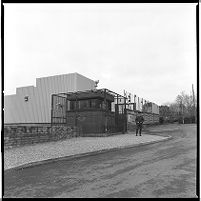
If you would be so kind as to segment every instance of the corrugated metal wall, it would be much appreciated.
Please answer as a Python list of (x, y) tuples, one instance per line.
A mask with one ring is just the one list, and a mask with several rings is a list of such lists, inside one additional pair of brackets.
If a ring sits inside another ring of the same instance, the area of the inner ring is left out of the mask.
[[(36, 87), (32, 86), (17, 88), (16, 91), (16, 95), (12, 95), (4, 96), (4, 123), (51, 123), (51, 94), (55, 93), (66, 92), (70, 92), (86, 90), (95, 89), (95, 82), (92, 80), (81, 75), (77, 73), (72, 73), (70, 74), (59, 75), (41, 78), (36, 78)], [(25, 96), (28, 96), (28, 101), (25, 101)]]
[[(76, 86), (79, 91), (83, 91), (89, 89), (93, 89), (95, 88), (95, 84), (94, 83), (96, 82), (92, 82), (92, 80), (82, 75), (78, 74), (76, 74), (76, 82), (77, 86)], [(87, 85), (87, 89), (86, 87)]]

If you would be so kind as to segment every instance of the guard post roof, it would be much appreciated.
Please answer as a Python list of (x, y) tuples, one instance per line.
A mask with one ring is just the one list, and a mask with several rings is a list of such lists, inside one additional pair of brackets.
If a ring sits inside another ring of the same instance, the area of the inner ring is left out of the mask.
[(94, 98), (99, 98), (108, 100), (112, 102), (113, 102), (115, 97), (121, 98), (125, 98), (126, 100), (126, 97), (119, 94), (110, 90), (103, 88), (104, 89), (100, 89), (90, 90), (82, 91), (72, 92), (64, 93), (52, 94), (58, 96), (65, 97), (69, 100), (80, 100)]

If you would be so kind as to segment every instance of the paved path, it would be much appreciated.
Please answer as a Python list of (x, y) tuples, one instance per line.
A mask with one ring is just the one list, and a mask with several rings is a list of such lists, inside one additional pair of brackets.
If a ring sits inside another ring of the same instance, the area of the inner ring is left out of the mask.
[(64, 141), (51, 142), (40, 144), (38, 144), (11, 149), (4, 152), (4, 170), (24, 165), (46, 160), (58, 158), (62, 157), (78, 155), (87, 153), (123, 147), (133, 146), (146, 143), (154, 142), (162, 140), (167, 139), (167, 137), (163, 137), (161, 136), (144, 134), (141, 136), (134, 136), (136, 135), (131, 133), (129, 134), (115, 135), (107, 137), (83, 137), (68, 139)]
[[(79, 197), (83, 198), (92, 197), (98, 198), (101, 197), (124, 198), (128, 197), (141, 198), (189, 198), (196, 197), (196, 129), (195, 125), (173, 125), (172, 128), (177, 128), (173, 131), (165, 131), (159, 134), (166, 136), (171, 135), (172, 139), (161, 142), (151, 144), (144, 146), (137, 146), (133, 148), (125, 149), (118, 149), (114, 151), (110, 151), (100, 154), (78, 158), (75, 160), (63, 160), (55, 162), (23, 169), (12, 169), (4, 172), (4, 189), (5, 197), (16, 197), (33, 198), (46, 197), (51, 198), (55, 197), (60, 198), (70, 198)], [(130, 139), (137, 139), (133, 136), (130, 136)]]

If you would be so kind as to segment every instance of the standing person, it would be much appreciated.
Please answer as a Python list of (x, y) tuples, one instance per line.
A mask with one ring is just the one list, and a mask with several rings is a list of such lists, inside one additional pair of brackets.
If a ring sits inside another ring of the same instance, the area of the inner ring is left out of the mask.
[(144, 121), (144, 119), (141, 113), (142, 112), (139, 112), (136, 117), (135, 119), (136, 125), (136, 137), (138, 134), (138, 130), (139, 132), (140, 137), (141, 135), (142, 125)]

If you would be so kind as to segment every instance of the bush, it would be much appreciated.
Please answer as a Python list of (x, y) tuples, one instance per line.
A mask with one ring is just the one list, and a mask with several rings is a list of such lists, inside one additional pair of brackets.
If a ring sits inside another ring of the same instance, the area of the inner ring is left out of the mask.
[[(188, 124), (195, 123), (195, 117), (194, 116), (190, 116), (188, 117), (184, 117), (184, 124)], [(179, 120), (179, 123), (183, 124), (183, 118), (181, 117), (177, 120)]]
[(184, 120), (185, 125), (186, 124), (195, 123), (195, 117), (193, 116), (189, 116), (191, 117), (185, 117)]
[(163, 117), (159, 117), (159, 123), (162, 124), (164, 123), (164, 118)]

